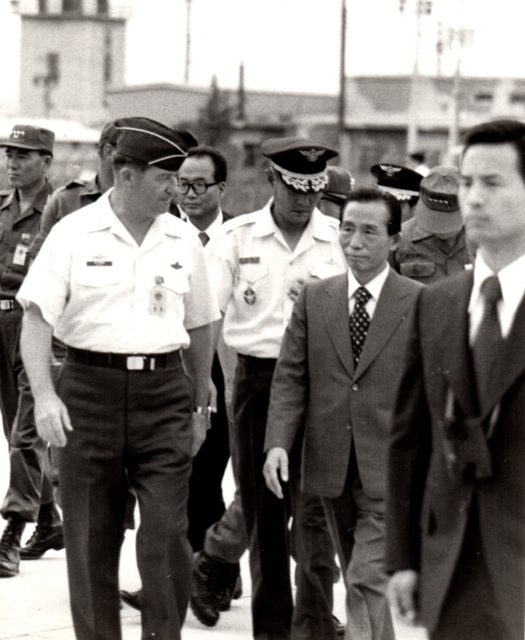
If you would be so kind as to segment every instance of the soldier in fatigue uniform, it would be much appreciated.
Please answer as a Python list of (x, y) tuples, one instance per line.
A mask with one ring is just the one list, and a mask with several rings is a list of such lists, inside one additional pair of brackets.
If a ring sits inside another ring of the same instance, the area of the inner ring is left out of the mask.
[(467, 243), (466, 237), (457, 197), (459, 186), (459, 172), (455, 167), (439, 166), (433, 168), (421, 183), (421, 194), (415, 209), (415, 217), (402, 224), (401, 239), (394, 258), (396, 270), (401, 274), (425, 284), (437, 281), (446, 276), (458, 273), (471, 266), (472, 260)]
[[(43, 208), (54, 188), (47, 177), (53, 155), (54, 133), (47, 129), (26, 125), (15, 125), (8, 139), (0, 142), (0, 146), (5, 147), (8, 182), (12, 189), (0, 195), (0, 406), (5, 434), (9, 441), (16, 433), (15, 422), (19, 401), (19, 396), (25, 376), (19, 349), (19, 340), (22, 316), (22, 310), (15, 297), (26, 275), (29, 264), (29, 247), (39, 228)], [(18, 574), (20, 558), (20, 540), (27, 514), (14, 507), (1, 513), (8, 520), (0, 542), (0, 577), (10, 577)], [(51, 491), (45, 498), (51, 512), (56, 513)]]
[[(48, 457), (47, 466), (45, 458), (48, 446), (39, 438), (34, 420), (34, 402), (26, 374), (23, 370), (19, 378), (19, 399), (16, 422), (10, 441), (10, 480), (0, 513), (9, 520), (18, 515), (25, 522), (38, 522), (33, 534), (18, 556), (18, 546), (11, 546), (11, 567), (2, 569), (13, 575), (20, 559), (27, 560), (40, 559), (49, 549), (60, 549), (64, 546), (61, 518), (53, 500), (52, 475), (56, 475), (52, 456)], [(98, 144), (99, 171), (91, 181), (74, 180), (56, 190), (49, 198), (40, 217), (40, 227), (28, 250), (28, 260), (33, 260), (52, 227), (64, 216), (97, 200), (113, 183), (113, 172), (111, 160), (118, 132), (114, 122), (108, 122), (102, 132)], [(59, 361), (64, 357), (64, 347), (55, 339), (52, 350)], [(0, 554), (0, 572), (3, 560)]]
[[(121, 637), (118, 584), (118, 567), (129, 485), (137, 494), (141, 523), (137, 538), (137, 562), (142, 581), (142, 637), (163, 640), (180, 640), (189, 597), (192, 554), (187, 538), (187, 496), (192, 457), (204, 440), (208, 426), (205, 414), (212, 357), (212, 323), (220, 318), (200, 243), (184, 223), (167, 212), (175, 187), (175, 174), (188, 152), (185, 140), (178, 132), (146, 118), (129, 118), (119, 124), (118, 146), (112, 160), (116, 185), (93, 203), (56, 223), (37, 256), (18, 297), (25, 310), (21, 347), (35, 401), (35, 420), (40, 437), (59, 448), (59, 471), (72, 615), (77, 640), (113, 640)], [(67, 346), (66, 356), (55, 392), (49, 369), (52, 333)]]
[(324, 144), (309, 139), (295, 138), (279, 138), (265, 141), (260, 148), (269, 161), (268, 175), (273, 191), (273, 199), (259, 211), (241, 216), (225, 224), (218, 283), (219, 304), (224, 315), (223, 333), (225, 344), (238, 353), (233, 396), (233, 436), (242, 508), (249, 545), (252, 586), (252, 625), (254, 639), (285, 640), (304, 637), (334, 639), (336, 631), (331, 612), (333, 569), (333, 551), (325, 520), (305, 508), (305, 501), (298, 488), (297, 473), (292, 478), (290, 495), (294, 520), (293, 547), (298, 566), (296, 603), (294, 610), (290, 578), (290, 560), (287, 531), (290, 512), (285, 502), (278, 499), (266, 488), (263, 476), (265, 430), (271, 380), (282, 338), (296, 298), (305, 282), (312, 278), (325, 278), (344, 271), (344, 259), (338, 243), (338, 221), (321, 213), (316, 207), (327, 184), (326, 163), (338, 153)]

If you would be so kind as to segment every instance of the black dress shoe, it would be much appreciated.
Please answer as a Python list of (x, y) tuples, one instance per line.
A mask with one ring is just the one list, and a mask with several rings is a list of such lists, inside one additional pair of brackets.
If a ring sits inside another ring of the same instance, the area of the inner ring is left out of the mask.
[(20, 556), (22, 560), (29, 560), (40, 559), (47, 551), (52, 549), (56, 550), (60, 550), (64, 548), (64, 541), (62, 524), (38, 523), (32, 535), (24, 547), (20, 550)]
[(134, 591), (120, 590), (120, 597), (122, 601), (131, 607), (137, 610), (141, 611), (141, 589)]
[(336, 616), (332, 614), (332, 617), (337, 636), (340, 637), (344, 637), (345, 635), (345, 626)]

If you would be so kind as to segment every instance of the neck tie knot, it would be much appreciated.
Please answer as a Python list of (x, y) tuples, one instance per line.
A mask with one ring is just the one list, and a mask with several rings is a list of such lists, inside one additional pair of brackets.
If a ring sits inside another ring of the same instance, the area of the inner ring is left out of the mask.
[(204, 231), (200, 231), (198, 235), (201, 242), (203, 246), (206, 246), (210, 239), (209, 235)]
[(502, 292), (500, 283), (496, 274), (487, 278), (482, 282), (481, 287), (481, 294), (485, 302), (489, 305), (495, 305), (502, 297)]
[(371, 297), (371, 296), (370, 292), (365, 288), (367, 287), (360, 286), (356, 291), (354, 295), (356, 302), (357, 303), (364, 306), (368, 301)]

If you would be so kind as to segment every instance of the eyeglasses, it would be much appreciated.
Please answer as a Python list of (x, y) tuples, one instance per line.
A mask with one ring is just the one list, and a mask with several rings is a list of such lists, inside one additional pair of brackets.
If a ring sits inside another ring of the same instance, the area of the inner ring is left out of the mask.
[(176, 186), (176, 190), (179, 194), (183, 195), (187, 195), (192, 188), (196, 195), (201, 195), (205, 194), (210, 187), (219, 184), (219, 182), (207, 183), (203, 181), (196, 181), (192, 183), (185, 180), (177, 180)]

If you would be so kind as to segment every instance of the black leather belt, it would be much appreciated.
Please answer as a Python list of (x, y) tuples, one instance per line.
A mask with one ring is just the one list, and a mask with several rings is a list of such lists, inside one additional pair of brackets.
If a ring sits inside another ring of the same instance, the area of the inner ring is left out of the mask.
[(261, 358), (242, 354), (238, 353), (238, 359), (248, 366), (255, 367), (271, 367), (275, 366), (277, 359), (275, 358)]
[(89, 366), (112, 368), (137, 371), (152, 371), (156, 369), (168, 368), (177, 366), (181, 361), (180, 349), (172, 352), (146, 355), (138, 354), (120, 354), (100, 352), (79, 349), (68, 346), (67, 351), (66, 358), (72, 362)]

